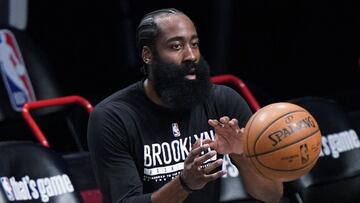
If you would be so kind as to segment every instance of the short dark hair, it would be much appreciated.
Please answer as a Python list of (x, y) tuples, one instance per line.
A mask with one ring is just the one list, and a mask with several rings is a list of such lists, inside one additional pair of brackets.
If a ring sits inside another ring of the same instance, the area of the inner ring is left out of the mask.
[(182, 14), (184, 13), (174, 8), (167, 8), (165, 9), (161, 9), (153, 11), (145, 15), (144, 16), (141, 20), (138, 27), (137, 26), (136, 37), (136, 44), (139, 55), (141, 56), (142, 50), (144, 46), (148, 46), (151, 49), (153, 49), (155, 39), (157, 36), (159, 31), (158, 27), (155, 22), (155, 18), (160, 15), (165, 14)]

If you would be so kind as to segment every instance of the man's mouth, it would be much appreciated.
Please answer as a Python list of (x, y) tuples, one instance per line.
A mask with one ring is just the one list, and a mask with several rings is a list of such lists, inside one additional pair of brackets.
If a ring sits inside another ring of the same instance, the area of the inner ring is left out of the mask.
[(196, 78), (196, 73), (194, 68), (192, 68), (185, 77), (186, 79), (191, 80), (195, 80)]

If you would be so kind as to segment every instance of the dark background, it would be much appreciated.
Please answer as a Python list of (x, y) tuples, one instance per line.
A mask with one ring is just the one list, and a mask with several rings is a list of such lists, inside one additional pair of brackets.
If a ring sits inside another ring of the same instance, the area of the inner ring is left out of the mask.
[[(352, 126), (347, 128), (353, 128), (360, 134), (360, 87), (358, 83), (360, 79), (360, 0), (329, 1), (325, 0), (191, 0), (64, 0), (60, 1), (42, 0), (28, 0), (28, 22), (24, 33), (32, 39), (34, 44), (29, 43), (18, 32), (17, 40), (22, 47), (22, 51), (27, 63), (37, 66), (27, 66), (34, 87), (44, 91), (38, 91), (37, 98), (51, 98), (59, 92), (64, 95), (79, 95), (85, 97), (94, 105), (112, 93), (141, 79), (139, 58), (135, 48), (135, 30), (142, 16), (153, 10), (168, 7), (174, 7), (186, 13), (196, 24), (200, 38), (201, 52), (210, 65), (212, 75), (233, 74), (242, 79), (249, 87), (261, 105), (308, 96), (319, 96), (333, 99), (344, 107), (351, 119)], [(87, 142), (86, 131), (88, 114), (75, 106), (71, 106), (40, 112), (34, 112), (36, 119), (47, 138), (52, 149), (63, 154), (76, 151), (87, 151)], [(18, 112), (7, 115), (9, 99), (0, 81), (0, 141), (19, 139), (36, 139)], [(4, 1), (0, 0), (0, 24), (8, 24), (7, 4), (12, 0)], [(83, 168), (92, 169), (87, 165), (82, 163), (78, 178), (83, 181), (92, 180)], [(325, 107), (318, 110), (324, 111), (325, 117), (335, 117), (334, 122), (342, 118), (342, 114), (326, 111)], [(45, 91), (53, 88), (51, 80), (59, 85), (61, 91)], [(53, 73), (53, 78), (39, 71), (42, 67)], [(46, 59), (44, 64), (38, 63), (41, 59)], [(44, 53), (37, 56), (39, 49)], [(348, 183), (341, 182), (340, 187)], [(330, 129), (337, 127), (331, 124)]]
[(29, 8), (28, 25), (26, 30), (51, 61), (55, 75), (66, 94), (80, 94), (95, 104), (103, 98), (141, 78), (138, 56), (135, 49), (135, 30), (142, 16), (151, 10), (167, 7), (174, 7), (186, 13), (196, 24), (200, 38), (201, 52), (212, 68), (212, 75), (229, 73), (238, 76), (248, 85), (262, 105), (272, 102), (283, 101), (298, 97), (314, 95), (333, 98), (343, 105), (349, 111), (357, 110), (360, 97), (359, 85), (360, 75), (359, 59), (360, 53), (360, 2), (355, 0), (332, 1), (322, 0), (267, 1), (263, 0), (213, 0), (203, 1), (175, 0), (171, 1), (161, 0), (146, 1), (134, 0), (109, 0), (103, 1), (87, 0), (65, 1), (29, 0)]

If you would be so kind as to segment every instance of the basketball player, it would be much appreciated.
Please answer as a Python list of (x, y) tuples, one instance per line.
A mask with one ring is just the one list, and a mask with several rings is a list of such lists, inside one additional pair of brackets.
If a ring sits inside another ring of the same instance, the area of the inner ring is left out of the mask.
[(111, 95), (96, 106), (90, 117), (88, 131), (88, 142), (96, 174), (106, 203), (117, 202), (151, 202), (155, 203), (184, 202), (217, 202), (219, 191), (218, 185), (219, 178), (225, 174), (221, 169), (223, 154), (229, 154), (238, 168), (243, 179), (247, 192), (255, 198), (265, 202), (273, 203), (279, 201), (282, 195), (283, 187), (282, 183), (269, 180), (257, 174), (250, 164), (248, 158), (243, 156), (242, 141), (242, 131), (239, 126), (244, 126), (252, 114), (249, 107), (240, 95), (230, 88), (223, 86), (211, 84), (209, 77), (209, 68), (205, 60), (201, 56), (199, 48), (199, 39), (193, 22), (183, 13), (175, 9), (162, 9), (150, 13), (144, 16), (137, 29), (137, 44), (143, 63), (144, 79), (130, 86)]

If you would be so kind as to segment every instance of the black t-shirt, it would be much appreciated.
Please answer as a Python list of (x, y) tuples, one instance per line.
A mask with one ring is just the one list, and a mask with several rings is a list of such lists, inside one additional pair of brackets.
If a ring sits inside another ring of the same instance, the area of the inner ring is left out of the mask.
[[(251, 115), (251, 111), (242, 97), (231, 88), (219, 85), (212, 85), (211, 93), (204, 103), (196, 106), (189, 110), (176, 111), (156, 105), (146, 95), (144, 91), (143, 82), (141, 81), (117, 92), (105, 99), (96, 106), (90, 117), (88, 131), (88, 143), (96, 175), (106, 203), (115, 202), (151, 202), (150, 194), (180, 174), (183, 168), (183, 163), (196, 139), (201, 138), (207, 138), (214, 139), (215, 134), (214, 130), (208, 123), (208, 119), (218, 119), (223, 116), (227, 116), (238, 119), (240, 127), (244, 127)], [(184, 202), (218, 202), (219, 186), (218, 180), (209, 183), (201, 190), (191, 194)]]

